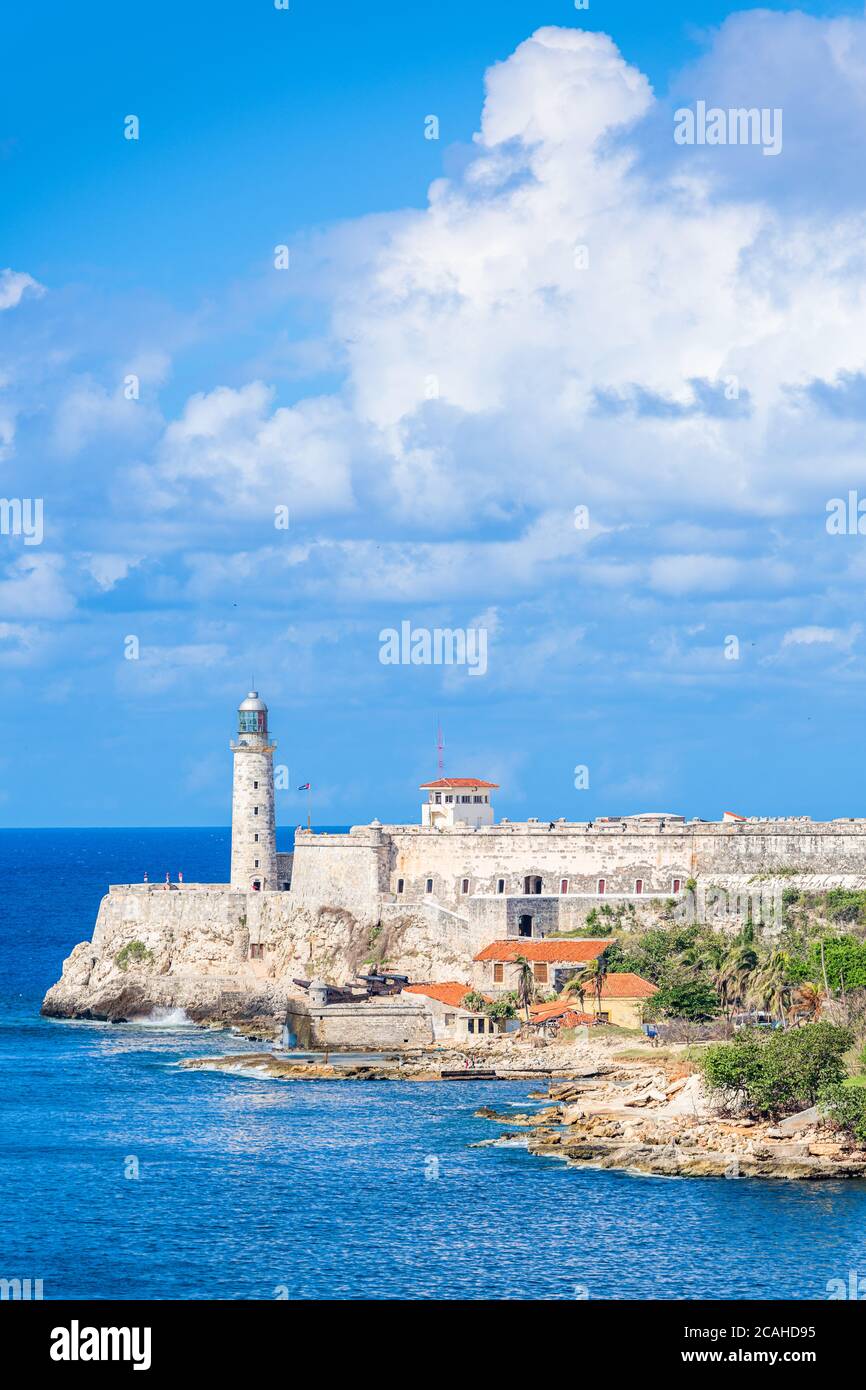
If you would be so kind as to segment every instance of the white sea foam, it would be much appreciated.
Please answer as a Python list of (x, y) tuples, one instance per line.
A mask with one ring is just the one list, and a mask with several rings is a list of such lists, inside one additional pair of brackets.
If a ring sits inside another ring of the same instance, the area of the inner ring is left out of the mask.
[(159, 1006), (146, 1015), (131, 1017), (130, 1022), (140, 1027), (149, 1027), (171, 1029), (196, 1026), (183, 1008), (171, 1008)]

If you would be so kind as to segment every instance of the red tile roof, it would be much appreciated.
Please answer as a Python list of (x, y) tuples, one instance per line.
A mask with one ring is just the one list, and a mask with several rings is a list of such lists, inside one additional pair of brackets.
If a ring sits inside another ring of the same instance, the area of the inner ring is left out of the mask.
[[(659, 990), (657, 986), (634, 973), (624, 972), (622, 973), (611, 973), (605, 976), (601, 991), (601, 999), (624, 999), (649, 998)], [(595, 992), (591, 982), (587, 989), (587, 997)]]
[(586, 963), (594, 959), (613, 943), (613, 939), (513, 939), (491, 943), (475, 956), (475, 961), (486, 961), (509, 962), (521, 955), (531, 962), (540, 961), (570, 963)]
[(572, 1027), (585, 1023), (595, 1023), (596, 1019), (594, 1015), (576, 1012), (569, 1003), (556, 1002), (530, 1007), (530, 1020), (535, 1023), (542, 1023), (557, 1019), (564, 1027)]
[(498, 789), (498, 784), (496, 784), (478, 779), (466, 778), (444, 778), (421, 784), (419, 789), (429, 789), (476, 788), (485, 788)]
[(467, 993), (472, 992), (472, 985), (454, 981), (439, 983), (420, 983), (404, 986), (402, 993), (410, 992), (426, 996), (450, 1007), (462, 1007), (462, 1002)]

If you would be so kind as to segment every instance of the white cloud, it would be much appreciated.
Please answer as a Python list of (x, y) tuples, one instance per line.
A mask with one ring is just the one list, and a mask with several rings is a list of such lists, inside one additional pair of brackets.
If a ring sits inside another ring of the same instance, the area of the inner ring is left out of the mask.
[(74, 604), (63, 580), (64, 561), (60, 556), (51, 554), (39, 555), (28, 553), (9, 563), (4, 579), (0, 579), (0, 612), (7, 618), (42, 618), (57, 619), (66, 617), (72, 612)]
[(44, 287), (28, 274), (7, 269), (0, 271), (0, 311), (11, 308), (17, 307), (25, 293), (29, 291), (38, 297), (46, 292)]
[(114, 588), (116, 584), (126, 578), (132, 569), (141, 563), (143, 556), (130, 556), (107, 552), (99, 552), (81, 556), (82, 567), (94, 580), (100, 589), (106, 592)]
[(324, 512), (346, 512), (354, 506), (351, 481), (352, 449), (360, 433), (337, 400), (326, 398), (305, 400), (295, 407), (270, 410), (275, 392), (259, 381), (237, 390), (225, 386), (189, 398), (182, 417), (167, 427), (155, 467), (136, 471), (137, 483), (159, 507), (175, 507), (180, 497), (191, 496), (207, 510), (220, 512), (226, 519), (273, 516), (276, 506), (289, 506), (290, 515), (306, 516)]
[(814, 625), (795, 628), (786, 632), (782, 640), (782, 646), (801, 645), (828, 644), (848, 650), (854, 643), (862, 630), (861, 624), (853, 624), (849, 629), (845, 630)]

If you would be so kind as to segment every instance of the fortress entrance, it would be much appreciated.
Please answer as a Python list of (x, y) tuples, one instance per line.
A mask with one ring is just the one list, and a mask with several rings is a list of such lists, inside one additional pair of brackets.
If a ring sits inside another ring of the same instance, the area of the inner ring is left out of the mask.
[(533, 919), (531, 914), (520, 915), (518, 926), (518, 937), (530, 938), (532, 935), (532, 927)]

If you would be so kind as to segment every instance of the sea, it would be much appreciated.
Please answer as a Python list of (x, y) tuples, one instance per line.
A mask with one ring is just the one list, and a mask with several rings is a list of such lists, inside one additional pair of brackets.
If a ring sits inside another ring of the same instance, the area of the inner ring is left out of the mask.
[(528, 1082), (283, 1082), (256, 1077), (180, 1069), (179, 1060), (261, 1048), (229, 1032), (196, 1029), (179, 1012), (121, 1025), (43, 1019), (39, 1004), (74, 944), (89, 938), (106, 884), (183, 874), (186, 880), (226, 881), (229, 850), (227, 828), (0, 831), (0, 1279), (39, 1281), (43, 1299), (406, 1300), (826, 1299), (835, 1282), (866, 1276), (866, 1184), (669, 1179), (569, 1168), (559, 1161), (532, 1157), (521, 1147), (480, 1146), (498, 1131), (473, 1113), (482, 1105), (524, 1110), (531, 1105)]

